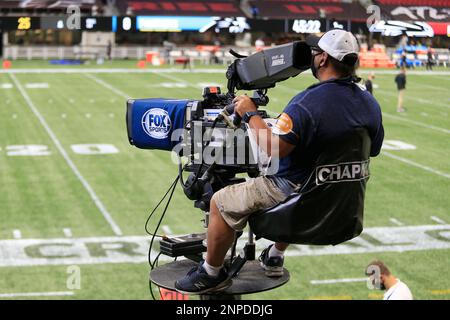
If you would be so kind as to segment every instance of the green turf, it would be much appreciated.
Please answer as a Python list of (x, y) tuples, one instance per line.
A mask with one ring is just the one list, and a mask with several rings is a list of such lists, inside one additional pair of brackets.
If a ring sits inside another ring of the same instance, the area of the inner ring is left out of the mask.
[[(177, 166), (170, 161), (170, 154), (162, 151), (144, 151), (131, 147), (127, 141), (124, 117), (126, 97), (143, 98), (148, 97), (201, 98), (201, 83), (217, 83), (225, 86), (224, 75), (216, 73), (105, 73), (88, 75), (80, 73), (72, 74), (14, 74), (23, 87), (28, 83), (49, 83), (49, 89), (24, 89), (79, 170), (89, 183), (125, 235), (144, 235), (144, 224), (149, 211), (158, 201), (177, 174)], [(0, 239), (12, 239), (12, 231), (20, 228), (23, 238), (64, 238), (63, 228), (71, 228), (74, 237), (113, 236), (112, 230), (29, 107), (15, 85), (12, 89), (0, 89), (0, 226)], [(450, 249), (413, 252), (289, 257), (285, 262), (293, 277), (286, 286), (270, 292), (248, 296), (253, 299), (273, 299), (342, 298), (365, 299), (377, 297), (363, 283), (311, 285), (310, 279), (363, 278), (363, 269), (374, 257), (383, 258), (397, 276), (409, 284), (416, 299), (449, 299), (449, 284)], [(448, 134), (438, 129), (450, 129), (449, 111), (450, 105), (449, 76), (436, 73), (428, 75), (409, 75), (405, 103), (408, 112), (399, 115), (395, 112), (396, 92), (393, 75), (377, 74), (375, 94), (383, 110), (386, 139), (402, 141), (417, 146), (415, 150), (388, 151), (393, 154), (448, 175), (450, 171), (450, 147)], [(365, 227), (394, 226), (390, 219), (395, 218), (407, 225), (436, 225), (429, 216), (436, 216), (450, 223), (449, 178), (382, 155), (372, 160), (371, 175), (366, 196)], [(147, 283), (148, 265), (135, 263), (82, 265), (82, 287), (71, 298), (94, 299), (149, 299)], [(67, 277), (66, 266), (41, 266), (37, 267), (0, 267), (0, 293), (64, 291)], [(202, 215), (178, 188), (165, 222), (177, 234), (200, 231)], [(311, 75), (306, 74), (279, 84), (269, 92), (271, 101), (267, 109), (279, 113), (293, 95), (315, 82)], [(47, 144), (52, 155), (34, 157), (7, 157), (7, 145)], [(102, 143), (114, 145), (120, 153), (104, 155), (80, 155), (73, 152), (70, 145), (85, 143)], [(13, 66), (20, 68), (47, 67), (46, 61), (16, 61)], [(101, 67), (134, 68), (135, 61), (108, 62)], [(187, 88), (166, 88), (156, 86), (162, 82), (187, 84)], [(14, 82), (9, 74), (0, 74), (0, 85)], [(121, 91), (115, 92), (93, 80), (97, 79)], [(411, 122), (421, 123), (434, 128), (416, 125)], [(441, 296), (431, 290), (442, 290)]]

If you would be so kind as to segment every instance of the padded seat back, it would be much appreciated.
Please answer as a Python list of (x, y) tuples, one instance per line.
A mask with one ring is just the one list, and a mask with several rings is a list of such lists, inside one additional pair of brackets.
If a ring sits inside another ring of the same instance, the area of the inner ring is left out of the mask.
[(249, 225), (257, 238), (265, 238), (273, 241), (300, 244), (327, 245), (335, 245), (358, 236), (363, 230), (363, 217), (366, 183), (369, 177), (369, 162), (371, 142), (368, 132), (365, 128), (356, 128), (354, 131), (339, 139), (332, 141), (322, 148), (323, 152), (319, 156), (308, 180), (298, 193), (293, 193), (283, 202), (273, 207), (251, 215), (249, 221)]

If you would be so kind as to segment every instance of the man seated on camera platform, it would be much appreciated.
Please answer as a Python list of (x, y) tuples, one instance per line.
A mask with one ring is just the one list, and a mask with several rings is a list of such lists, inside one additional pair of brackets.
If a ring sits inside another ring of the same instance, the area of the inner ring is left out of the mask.
[[(258, 142), (272, 157), (279, 157), (279, 168), (276, 174), (268, 176), (260, 176), (242, 183), (225, 187), (214, 194), (210, 203), (210, 217), (207, 235), (207, 247), (206, 260), (195, 267), (182, 279), (176, 280), (175, 287), (179, 292), (200, 294), (223, 290), (231, 285), (231, 280), (223, 266), (225, 255), (234, 241), (235, 231), (240, 231), (246, 226), (249, 215), (280, 203), (304, 184), (310, 175), (321, 149), (331, 139), (347, 134), (357, 127), (367, 127), (372, 142), (371, 157), (379, 154), (384, 134), (381, 119), (381, 110), (376, 100), (361, 86), (357, 84), (355, 73), (359, 48), (356, 38), (349, 32), (341, 30), (330, 30), (320, 38), (313, 36), (308, 37), (307, 44), (311, 47), (312, 55), (311, 68), (313, 75), (320, 81), (293, 97), (273, 127), (269, 128), (265, 121), (257, 114), (255, 105), (249, 97), (242, 95), (234, 98), (235, 110), (256, 134), (261, 137)], [(278, 277), (283, 275), (284, 252), (288, 248), (288, 243), (274, 243), (264, 250), (259, 258), (267, 276)]]

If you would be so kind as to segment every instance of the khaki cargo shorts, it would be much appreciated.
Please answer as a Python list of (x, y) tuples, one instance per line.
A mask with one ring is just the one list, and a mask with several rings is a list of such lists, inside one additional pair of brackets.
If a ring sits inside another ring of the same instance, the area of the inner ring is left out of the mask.
[(212, 197), (226, 223), (233, 229), (237, 231), (243, 230), (246, 226), (249, 215), (257, 211), (271, 207), (287, 198), (287, 197), (269, 178), (262, 176), (237, 184), (228, 186), (216, 192)]

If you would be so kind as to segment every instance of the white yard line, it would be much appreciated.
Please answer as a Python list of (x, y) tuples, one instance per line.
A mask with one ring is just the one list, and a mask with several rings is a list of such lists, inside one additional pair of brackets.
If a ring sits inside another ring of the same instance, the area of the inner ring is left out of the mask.
[(429, 217), (432, 218), (430, 219), (440, 224), (446, 224), (446, 222), (438, 217), (434, 216)]
[(44, 118), (34, 104), (14, 74), (9, 74), (9, 75), (13, 81), (31, 110), (39, 120), (42, 125), (60, 153), (65, 160), (68, 165), (84, 187), (99, 210), (102, 214), (105, 219), (110, 225), (113, 231), (117, 235), (122, 235), (122, 231), (105, 207), (95, 192), (87, 181), (82, 175), (69, 156), (58, 139), (55, 134), (49, 126)]
[[(170, 80), (175, 81), (179, 83), (184, 83), (188, 86), (195, 89), (199, 90), (200, 88), (198, 86), (194, 85), (189, 82), (187, 82), (184, 80), (180, 78), (176, 77), (175, 76), (162, 73), (161, 74), (157, 74), (160, 76)], [(181, 87), (180, 89), (182, 89)]]
[(122, 91), (114, 87), (108, 83), (98, 78), (91, 74), (86, 74), (84, 75), (94, 81), (110, 90), (123, 97), (126, 99), (130, 99), (131, 97), (126, 94)]
[(399, 226), (403, 226), (405, 224), (403, 223), (398, 220), (394, 218), (390, 218), (389, 220), (394, 224)]
[(39, 292), (19, 293), (6, 293), (0, 294), (0, 298), (7, 298), (26, 297), (42, 297), (47, 296), (45, 297), (52, 296), (70, 296), (74, 295), (74, 292), (70, 291), (65, 291), (67, 292)]
[(385, 112), (383, 112), (383, 117), (394, 119), (396, 120), (405, 122), (419, 126), (429, 129), (439, 131), (448, 134), (450, 134), (450, 130), (445, 128), (438, 127), (431, 125), (426, 124), (418, 121), (411, 120), (407, 118), (395, 115), (390, 114)]
[[(414, 91), (410, 92), (412, 93), (406, 93), (406, 95), (405, 99), (410, 100), (418, 101), (418, 102), (431, 105), (432, 106), (438, 106), (446, 108), (450, 108), (450, 104), (446, 104), (438, 102), (434, 100), (429, 100), (417, 97), (412, 95)], [(377, 89), (377, 91), (379, 91), (386, 95), (388, 95), (392, 97), (397, 97), (397, 93), (390, 91), (381, 89)]]
[(435, 174), (445, 178), (450, 179), (450, 174), (439, 171), (427, 166), (414, 162), (410, 160), (393, 154), (385, 151), (383, 151), (382, 154), (389, 157), (413, 166), (417, 167), (421, 169)]
[(22, 237), (21, 231), (17, 229), (13, 230), (13, 235), (14, 239), (21, 239)]
[(310, 283), (314, 285), (330, 284), (341, 283), (363, 282), (366, 282), (368, 278), (342, 278), (340, 279), (335, 279), (317, 280), (311, 280)]
[(448, 93), (448, 89), (442, 88), (443, 87), (438, 87), (431, 85), (430, 85), (423, 83), (418, 84), (416, 81), (417, 86), (409, 84), (408, 87), (412, 89), (413, 91), (418, 90), (424, 89), (424, 88), (428, 90), (439, 91), (443, 92)]

